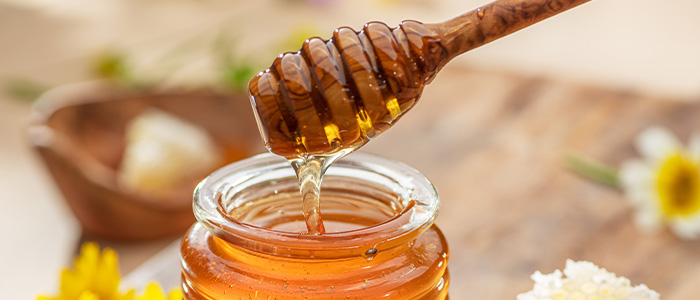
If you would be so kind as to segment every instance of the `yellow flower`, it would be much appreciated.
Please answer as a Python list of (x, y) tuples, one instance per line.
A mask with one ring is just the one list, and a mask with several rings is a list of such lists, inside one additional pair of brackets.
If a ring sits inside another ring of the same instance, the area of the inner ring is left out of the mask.
[(96, 243), (88, 242), (83, 245), (81, 249), (81, 254), (74, 262), (74, 270), (64, 269), (61, 274), (60, 287), (60, 294), (54, 297), (40, 296), (36, 300), (129, 300), (133, 299), (134, 291), (130, 290), (124, 293), (118, 292), (120, 277), (118, 269), (118, 260), (117, 255), (112, 249), (106, 248), (101, 254), (99, 247)]
[(74, 262), (73, 270), (66, 269), (61, 273), (60, 294), (54, 297), (38, 296), (36, 300), (179, 300), (183, 298), (180, 290), (176, 288), (172, 290), (167, 297), (157, 283), (151, 282), (146, 286), (142, 295), (136, 297), (133, 288), (122, 294), (118, 291), (120, 279), (117, 254), (111, 248), (105, 248), (101, 253), (98, 245), (92, 242), (84, 243), (81, 249), (81, 254)]
[(622, 277), (618, 277), (614, 274), (587, 261), (576, 262), (568, 259), (564, 271), (556, 270), (551, 274), (546, 274), (536, 271), (531, 277), (535, 283), (531, 291), (517, 295), (517, 300), (589, 299), (643, 300), (659, 300), (660, 295), (643, 284), (636, 286), (631, 286), (629, 279)]
[(167, 298), (159, 285), (154, 282), (150, 282), (145, 288), (144, 294), (135, 298), (135, 300), (178, 300), (182, 299), (182, 294), (180, 290), (176, 288), (171, 290)]
[(666, 225), (677, 235), (682, 238), (693, 239), (700, 237), (700, 136), (693, 137), (687, 148), (683, 147), (674, 135), (664, 128), (652, 127), (642, 132), (638, 137), (636, 145), (643, 158), (627, 161), (621, 166), (619, 174), (620, 182), (631, 204), (636, 208), (635, 217), (636, 224), (642, 229), (649, 232), (657, 232)]

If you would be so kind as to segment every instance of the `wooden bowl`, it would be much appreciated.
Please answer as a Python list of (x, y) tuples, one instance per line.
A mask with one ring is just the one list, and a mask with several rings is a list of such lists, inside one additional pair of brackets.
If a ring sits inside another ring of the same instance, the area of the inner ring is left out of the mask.
[[(43, 95), (33, 108), (28, 129), (29, 136), (71, 209), (82, 225), (85, 234), (107, 238), (122, 239), (150, 239), (183, 233), (194, 221), (192, 210), (192, 193), (197, 183), (218, 167), (265, 151), (261, 141), (247, 94), (222, 94), (209, 91), (151, 91), (143, 92), (125, 91), (105, 82), (88, 82), (56, 88)], [(203, 173), (187, 175), (180, 185), (159, 199), (125, 189), (118, 183), (118, 170), (125, 148), (125, 129), (130, 120), (149, 108), (156, 108), (203, 127), (214, 139), (224, 158), (217, 167)]]

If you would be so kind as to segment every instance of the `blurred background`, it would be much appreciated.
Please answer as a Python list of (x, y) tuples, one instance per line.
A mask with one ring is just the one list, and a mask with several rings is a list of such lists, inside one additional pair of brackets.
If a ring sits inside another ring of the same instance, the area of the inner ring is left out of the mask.
[[(37, 140), (29, 138), (27, 127), (35, 121), (30, 119), (33, 101), (44, 91), (54, 87), (108, 77), (127, 90), (197, 91), (203, 88), (225, 94), (238, 94), (251, 75), (266, 68), (280, 52), (298, 50), (304, 38), (311, 36), (329, 37), (334, 29), (341, 26), (359, 28), (367, 21), (382, 21), (392, 26), (405, 19), (416, 19), (427, 23), (443, 21), (484, 4), (481, 0), (376, 0), (372, 1), (296, 0), (220, 1), (207, 0), (0, 0), (0, 163), (0, 226), (6, 230), (0, 255), (0, 299), (30, 299), (41, 293), (53, 293), (57, 288), (59, 270), (70, 262), (80, 242), (88, 239), (60, 192), (53, 177), (32, 145)], [(605, 91), (663, 99), (694, 101), (700, 97), (700, 36), (695, 32), (700, 26), (698, 2), (687, 0), (652, 1), (595, 0), (585, 5), (463, 55), (451, 63), (426, 90), (426, 94), (415, 110), (433, 111), (438, 116), (440, 111), (431, 100), (435, 98), (456, 97), (465, 101), (474, 98), (491, 101), (479, 85), (466, 84), (464, 89), (446, 83), (465, 71), (464, 81), (494, 77), (550, 79)], [(102, 239), (100, 244), (116, 248), (121, 256), (122, 273), (127, 274), (178, 239), (176, 232), (161, 237), (132, 242), (116, 239)], [(470, 279), (458, 277), (461, 248), (460, 226), (450, 224), (450, 213), (437, 223), (444, 222), (453, 257), (453, 299), (471, 299), (462, 285)], [(430, 167), (431, 160), (406, 161), (412, 157), (403, 153), (398, 158), (439, 179), (441, 171)], [(394, 155), (379, 138), (377, 143), (366, 150), (388, 156)], [(408, 129), (402, 131), (398, 125), (391, 141), (412, 138)], [(515, 290), (528, 290), (528, 279), (526, 274)], [(246, 122), (240, 130), (257, 134), (257, 128)], [(498, 95), (499, 85), (485, 83), (483, 87)], [(251, 146), (250, 155), (263, 150), (261, 143)], [(553, 261), (543, 266), (556, 267), (564, 263)], [(413, 155), (423, 155), (426, 149), (419, 148)], [(439, 190), (448, 184), (435, 180)], [(443, 199), (443, 207), (450, 207), (450, 200)], [(456, 122), (460, 126), (473, 126), (467, 122)], [(535, 269), (524, 269), (523, 274), (531, 273)], [(98, 136), (104, 128), (91, 133)]]

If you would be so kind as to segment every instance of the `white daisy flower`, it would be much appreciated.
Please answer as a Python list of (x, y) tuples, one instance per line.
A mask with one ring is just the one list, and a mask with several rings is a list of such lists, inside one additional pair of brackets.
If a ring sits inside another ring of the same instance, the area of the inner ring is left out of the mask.
[(568, 259), (563, 273), (557, 270), (550, 274), (546, 274), (536, 271), (531, 277), (535, 283), (531, 291), (517, 295), (517, 300), (551, 300), (558, 299), (581, 300), (660, 300), (660, 295), (643, 284), (636, 286), (631, 286), (629, 279), (622, 277), (618, 277), (613, 273), (607, 271), (590, 262), (584, 261), (575, 262)]
[(679, 238), (692, 239), (700, 238), (700, 136), (694, 136), (686, 149), (673, 134), (664, 128), (653, 127), (643, 131), (638, 137), (636, 145), (643, 158), (626, 161), (619, 170), (619, 178), (621, 186), (625, 192), (630, 203), (636, 208), (635, 221), (638, 227), (648, 232), (657, 232), (667, 225)]

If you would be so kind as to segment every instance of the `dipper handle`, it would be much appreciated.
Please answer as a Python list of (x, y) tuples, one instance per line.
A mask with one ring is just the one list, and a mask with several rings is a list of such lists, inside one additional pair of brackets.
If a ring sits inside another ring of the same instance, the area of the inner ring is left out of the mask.
[(426, 28), (435, 32), (439, 35), (448, 53), (448, 60), (468, 51), (510, 34), (560, 13), (590, 1), (591, 0), (498, 0), (444, 22), (432, 24), (425, 24)]

